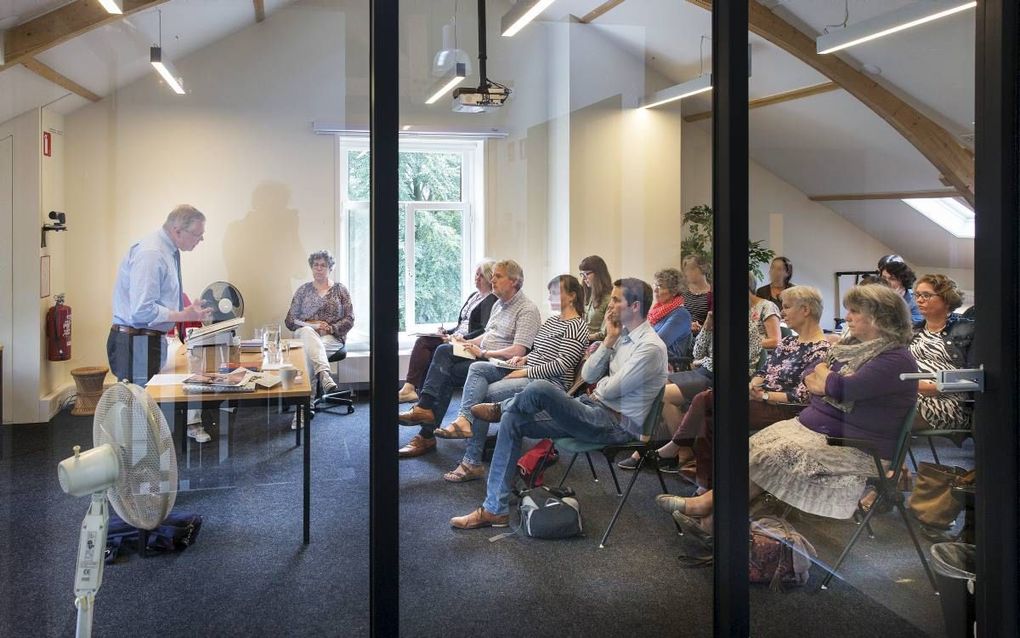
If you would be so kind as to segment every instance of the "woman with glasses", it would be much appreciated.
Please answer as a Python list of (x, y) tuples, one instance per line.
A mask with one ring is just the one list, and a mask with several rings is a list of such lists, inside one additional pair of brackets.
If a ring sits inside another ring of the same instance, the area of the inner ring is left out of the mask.
[(647, 315), (647, 320), (653, 329), (666, 345), (669, 363), (672, 369), (676, 370), (688, 351), (691, 334), (691, 315), (685, 307), (682, 294), (683, 284), (683, 276), (676, 268), (666, 268), (654, 273), (653, 286), (654, 301)]
[[(914, 335), (909, 346), (921, 372), (933, 373), (944, 370), (976, 367), (973, 357), (974, 322), (953, 313), (964, 301), (955, 281), (941, 274), (927, 274), (920, 278), (915, 287), (915, 296), (918, 308), (924, 319), (914, 324)], [(922, 380), (919, 384), (919, 399), (916, 426), (920, 429), (966, 429), (970, 427), (970, 412), (965, 403), (966, 395), (956, 394), (941, 394), (932, 380)]]
[(912, 291), (916, 277), (914, 272), (899, 255), (890, 255), (882, 258), (879, 263), (879, 274), (888, 286), (901, 295), (907, 305), (913, 322), (921, 321), (922, 317)]
[(603, 327), (604, 316), (608, 306), (611, 292), (613, 287), (611, 277), (605, 262), (599, 255), (593, 255), (583, 258), (579, 265), (579, 279), (584, 289), (584, 318), (588, 325), (589, 337), (590, 342), (601, 341), (606, 336)]

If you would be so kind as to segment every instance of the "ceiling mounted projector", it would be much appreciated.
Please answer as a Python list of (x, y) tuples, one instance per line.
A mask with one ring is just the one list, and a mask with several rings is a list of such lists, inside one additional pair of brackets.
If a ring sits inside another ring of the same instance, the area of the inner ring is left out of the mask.
[(506, 87), (501, 85), (492, 85), (485, 88), (473, 87), (460, 87), (454, 90), (453, 97), (453, 108), (454, 112), (473, 113), (482, 113), (495, 111), (505, 104), (510, 94), (510, 90)]

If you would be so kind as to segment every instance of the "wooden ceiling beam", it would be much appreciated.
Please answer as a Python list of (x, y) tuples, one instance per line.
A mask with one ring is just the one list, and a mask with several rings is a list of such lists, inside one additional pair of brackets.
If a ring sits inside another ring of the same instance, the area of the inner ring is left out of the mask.
[(583, 16), (578, 20), (582, 23), (590, 23), (607, 12), (624, 2), (624, 0), (608, 0)]
[(833, 194), (809, 196), (809, 200), (817, 202), (840, 201), (889, 200), (915, 199), (961, 197), (960, 193), (953, 189), (938, 190), (866, 193), (850, 194)]
[(102, 99), (98, 95), (92, 92), (33, 57), (27, 57), (22, 59), (21, 64), (26, 68), (40, 76), (92, 102), (96, 102)]
[[(974, 154), (942, 127), (897, 96), (835, 55), (818, 55), (814, 40), (758, 2), (749, 2), (749, 29), (818, 71), (859, 100), (889, 124), (935, 166), (953, 188), (973, 206), (974, 202)], [(712, 0), (686, 0), (691, 3), (707, 10), (712, 11)]]
[(13, 27), (6, 31), (4, 41), (5, 65), (0, 67), (1, 71), (91, 30), (116, 21), (126, 16), (157, 6), (168, 0), (123, 0), (123, 16), (109, 14), (94, 0), (76, 0), (55, 10)]
[[(834, 82), (826, 82), (766, 96), (749, 101), (749, 109), (754, 109), (775, 104), (796, 100), (840, 89), (839, 85)], [(683, 117), (686, 122), (692, 122), (711, 118), (712, 111), (703, 111)]]
[(253, 0), (255, 19), (256, 23), (260, 23), (264, 21), (266, 16), (265, 9), (265, 5), (264, 0)]

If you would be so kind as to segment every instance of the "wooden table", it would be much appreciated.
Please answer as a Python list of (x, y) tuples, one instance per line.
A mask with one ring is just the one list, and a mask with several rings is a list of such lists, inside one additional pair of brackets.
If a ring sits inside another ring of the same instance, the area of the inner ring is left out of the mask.
[[(183, 452), (187, 453), (188, 444), (186, 414), (189, 409), (213, 408), (225, 404), (229, 407), (269, 407), (273, 405), (295, 406), (297, 410), (298, 427), (295, 433), (295, 445), (303, 447), (303, 542), (308, 545), (310, 538), (310, 436), (311, 381), (307, 371), (304, 349), (292, 347), (289, 352), (289, 362), (300, 371), (299, 382), (292, 385), (291, 389), (283, 389), (282, 382), (269, 389), (260, 388), (252, 392), (235, 392), (219, 393), (185, 392), (181, 384), (167, 385), (147, 385), (146, 392), (160, 405), (172, 406), (174, 413), (174, 423), (182, 423)], [(169, 356), (160, 374), (185, 374), (189, 372), (185, 347), (180, 347), (177, 352)], [(262, 353), (242, 353), (240, 362), (243, 366), (257, 368), (262, 364)], [(304, 439), (302, 446), (302, 432)]]

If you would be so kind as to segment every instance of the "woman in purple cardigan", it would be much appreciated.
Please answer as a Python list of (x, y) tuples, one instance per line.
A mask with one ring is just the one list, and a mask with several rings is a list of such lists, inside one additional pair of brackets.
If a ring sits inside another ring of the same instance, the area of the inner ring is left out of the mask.
[[(859, 286), (850, 290), (844, 299), (850, 334), (831, 348), (826, 359), (803, 378), (811, 397), (809, 405), (795, 418), (777, 423), (751, 436), (749, 456), (750, 496), (752, 500), (766, 491), (802, 511), (832, 518), (851, 518), (869, 477), (876, 472), (871, 456), (857, 448), (827, 445), (827, 435), (865, 439), (876, 446), (882, 458), (892, 458), (900, 428), (916, 399), (917, 381), (900, 381), (899, 374), (917, 372), (917, 365), (907, 346), (912, 336), (910, 316), (901, 296), (885, 286)], [(698, 527), (702, 533), (711, 533), (712, 492), (688, 499), (660, 494), (658, 503), (686, 527)]]

